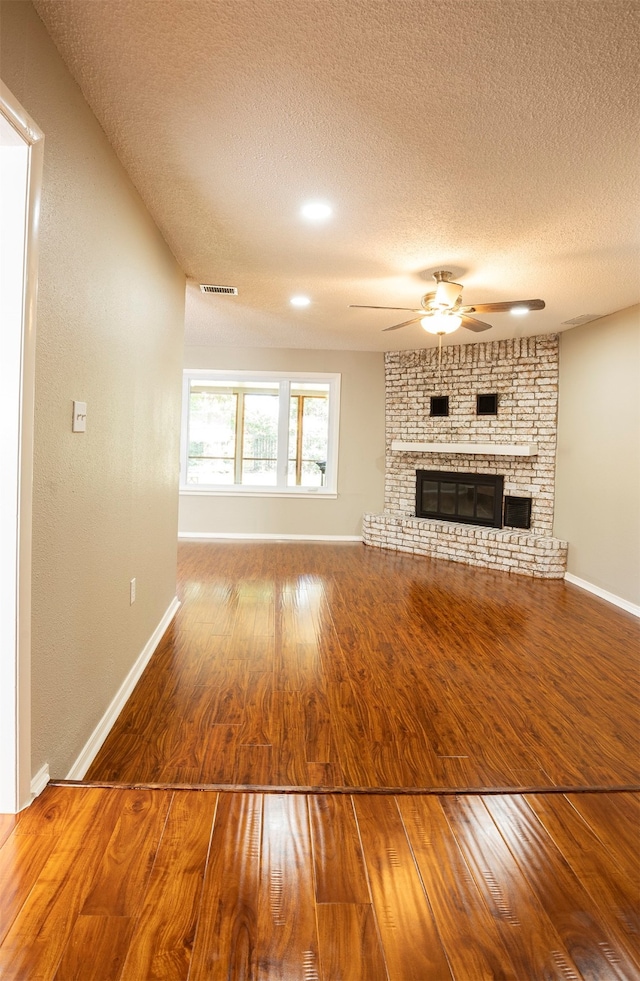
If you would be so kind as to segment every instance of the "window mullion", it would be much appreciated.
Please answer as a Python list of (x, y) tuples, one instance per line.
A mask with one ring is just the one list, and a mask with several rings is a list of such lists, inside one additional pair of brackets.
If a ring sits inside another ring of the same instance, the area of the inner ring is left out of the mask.
[(301, 485), (302, 477), (302, 458), (303, 436), (303, 426), (304, 414), (305, 396), (299, 395), (297, 403), (296, 458), (295, 464), (296, 474), (296, 485)]
[(189, 473), (189, 454), (190, 440), (191, 418), (190, 408), (191, 394), (191, 379), (186, 375), (183, 387), (182, 415), (181, 428), (181, 479), (185, 487), (188, 483)]
[(235, 443), (234, 466), (234, 483), (242, 485), (244, 441), (244, 393), (241, 391), (236, 394), (236, 420)]
[(325, 485), (336, 493), (337, 490), (337, 473), (340, 412), (340, 376), (335, 376), (330, 383), (329, 399), (328, 438)]
[(290, 391), (290, 380), (280, 380), (279, 387), (278, 440), (277, 445), (277, 486), (283, 488), (287, 487), (288, 479), (289, 436), (289, 413)]

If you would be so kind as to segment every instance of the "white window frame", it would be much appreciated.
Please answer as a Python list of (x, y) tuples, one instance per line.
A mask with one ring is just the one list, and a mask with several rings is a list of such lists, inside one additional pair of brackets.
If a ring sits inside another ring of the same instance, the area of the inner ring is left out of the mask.
[[(183, 375), (183, 389), (180, 464), (181, 462), (180, 493), (186, 495), (225, 496), (321, 498), (337, 498), (341, 374), (336, 373), (260, 371), (238, 371), (199, 369), (185, 369)], [(213, 484), (203, 484), (195, 485), (187, 483), (188, 462), (190, 385), (195, 381), (234, 382), (263, 384), (277, 382), (280, 386), (281, 407), (279, 416), (277, 482), (276, 486)], [(314, 384), (325, 384), (329, 387), (328, 443), (324, 486), (318, 487), (292, 487), (287, 485), (289, 449), (289, 400), (291, 387), (303, 383)]]

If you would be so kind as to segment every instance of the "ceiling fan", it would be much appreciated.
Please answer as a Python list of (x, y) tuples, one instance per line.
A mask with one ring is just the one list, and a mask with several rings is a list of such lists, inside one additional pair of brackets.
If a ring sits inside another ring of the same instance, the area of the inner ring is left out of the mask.
[(451, 281), (452, 272), (441, 270), (432, 274), (437, 284), (435, 291), (426, 293), (421, 300), (421, 308), (387, 307), (350, 304), (352, 308), (403, 310), (407, 310), (420, 315), (411, 319), (384, 329), (384, 331), (396, 330), (420, 321), (424, 329), (431, 333), (441, 335), (450, 333), (462, 326), (474, 332), (480, 332), (489, 329), (493, 326), (468, 315), (475, 313), (489, 313), (510, 312), (517, 315), (544, 309), (545, 305), (543, 300), (537, 299), (497, 302), (462, 306), (462, 285)]

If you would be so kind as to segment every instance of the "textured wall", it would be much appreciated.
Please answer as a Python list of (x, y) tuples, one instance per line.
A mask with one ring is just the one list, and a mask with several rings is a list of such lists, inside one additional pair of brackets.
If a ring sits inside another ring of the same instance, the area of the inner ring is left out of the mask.
[[(415, 470), (419, 469), (504, 474), (504, 494), (533, 497), (531, 533), (551, 536), (552, 531), (554, 492), (558, 381), (558, 339), (556, 334), (529, 338), (443, 347), (441, 370), (434, 349), (386, 354), (387, 454), (385, 510), (415, 515)], [(391, 449), (391, 440), (418, 442), (537, 443), (537, 456), (474, 456), (396, 452)], [(498, 416), (476, 416), (476, 395), (498, 393)], [(449, 417), (430, 417), (430, 396), (449, 395)]]
[(246, 534), (360, 536), (363, 512), (381, 509), (383, 496), (384, 452), (384, 366), (382, 353), (305, 350), (231, 348), (186, 348), (184, 367), (251, 370), (341, 372), (340, 442), (338, 468), (338, 499), (323, 500), (268, 497), (219, 496), (185, 493), (180, 494), (180, 532), (194, 534), (222, 532)]
[(640, 305), (561, 334), (560, 386), (555, 533), (569, 540), (568, 572), (633, 604), (640, 605)]
[[(184, 293), (184, 278), (29, 2), (2, 2), (0, 29), (2, 79), (45, 133), (36, 358), (36, 407), (34, 496), (32, 701), (33, 773), (47, 761), (53, 776), (64, 777), (175, 595), (179, 403)], [(71, 434), (71, 399), (88, 402), (87, 434)], [(129, 606), (129, 579), (137, 577), (137, 602)]]

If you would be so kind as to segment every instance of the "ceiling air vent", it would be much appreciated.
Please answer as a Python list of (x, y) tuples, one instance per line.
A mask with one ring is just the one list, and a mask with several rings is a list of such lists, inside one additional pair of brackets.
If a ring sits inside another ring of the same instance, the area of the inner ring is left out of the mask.
[(200, 284), (200, 288), (201, 292), (206, 293), (233, 295), (238, 295), (238, 289), (234, 287), (208, 284)]
[(599, 314), (585, 314), (566, 321), (562, 322), (562, 325), (569, 326), (579, 326), (587, 323), (604, 316)]

